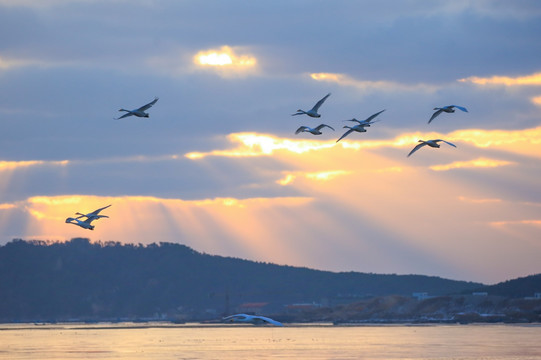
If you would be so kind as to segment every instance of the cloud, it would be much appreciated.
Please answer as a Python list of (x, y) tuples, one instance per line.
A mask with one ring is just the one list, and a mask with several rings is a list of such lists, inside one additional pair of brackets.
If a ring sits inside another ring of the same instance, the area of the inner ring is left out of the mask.
[(332, 180), (337, 177), (343, 175), (347, 175), (352, 173), (351, 171), (341, 170), (335, 170), (331, 171), (309, 172), (287, 172), (283, 178), (276, 181), (280, 185), (284, 186), (292, 184), (298, 177), (302, 177), (306, 179), (318, 181), (328, 181)]
[(541, 96), (537, 96), (532, 98), (531, 99), (532, 103), (534, 103), (536, 105), (541, 106)]
[(220, 49), (214, 49), (202, 50), (193, 56), (193, 62), (199, 69), (212, 69), (224, 75), (235, 75), (251, 73), (257, 68), (257, 61), (256, 57), (250, 54), (237, 54), (237, 52), (243, 50), (237, 50), (229, 46), (222, 46)]
[(65, 166), (69, 164), (70, 160), (54, 161), (30, 160), (28, 161), (0, 161), (0, 171), (11, 170), (16, 170), (14, 169), (29, 167), (42, 165)]
[(194, 160), (201, 159), (208, 156), (239, 157), (245, 157), (266, 156), (271, 155), (277, 151), (284, 150), (300, 154), (310, 151), (334, 147), (335, 140), (328, 141), (306, 140), (294, 140), (283, 138), (268, 134), (264, 134), (245, 132), (241, 133), (234, 133), (227, 136), (229, 142), (239, 144), (235, 149), (229, 150), (215, 150), (207, 152), (192, 152), (185, 154), (185, 157)]
[(49, 66), (53, 65), (41, 60), (25, 59), (20, 59), (8, 58), (0, 55), (0, 70), (8, 70), (21, 67), (36, 66), (40, 66), (44, 67)]
[[(389, 147), (398, 148), (415, 144), (419, 139), (428, 138), (444, 138), (449, 140), (469, 143), (479, 148), (501, 148), (512, 152), (540, 156), (541, 138), (541, 127), (521, 130), (495, 130), (473, 129), (458, 130), (445, 134), (434, 132), (422, 132), (404, 133), (390, 139), (376, 140), (358, 140), (346, 139), (337, 144), (335, 140), (302, 140), (283, 138), (270, 134), (250, 133), (246, 132), (229, 134), (227, 137), (230, 143), (237, 144), (235, 148), (228, 150), (213, 150), (206, 152), (190, 152), (183, 155), (187, 158), (194, 160), (202, 159), (208, 156), (231, 157), (248, 157), (269, 156), (278, 151), (285, 151), (300, 154), (312, 151), (319, 151), (339, 147), (356, 150), (385, 148)], [(507, 163), (495, 163), (486, 159), (479, 159), (468, 164), (460, 164), (460, 167), (472, 166), (481, 167), (488, 167), (508, 165)]]
[(491, 168), (509, 165), (514, 163), (507, 161), (490, 159), (481, 157), (477, 159), (466, 161), (456, 161), (449, 164), (443, 165), (438, 165), (430, 166), (430, 169), (437, 171), (446, 171), (454, 169), (465, 168)]
[(486, 204), (501, 203), (502, 201), (501, 199), (495, 198), (473, 198), (464, 196), (460, 196), (457, 198), (461, 201), (469, 203), (480, 204)]
[(529, 75), (516, 77), (503, 76), (481, 77), (473, 76), (466, 78), (459, 79), (458, 81), (463, 82), (469, 82), (478, 85), (493, 85), (516, 86), (541, 86), (541, 72)]
[(541, 220), (511, 220), (509, 221), (496, 221), (490, 222), (491, 227), (492, 226), (499, 227), (503, 227), (511, 225), (528, 225), (539, 227), (541, 227)]
[(362, 90), (400, 91), (420, 91), (430, 93), (434, 92), (439, 88), (436, 86), (425, 84), (406, 84), (389, 81), (377, 81), (361, 80), (355, 79), (345, 74), (335, 73), (311, 73), (310, 76), (313, 80), (319, 81), (336, 83), (341, 86), (350, 86)]
[(458, 130), (447, 134), (450, 138), (469, 143), (480, 148), (494, 148), (503, 149), (510, 152), (528, 155), (530, 156), (541, 157), (541, 127), (537, 127), (520, 130), (490, 130), (476, 129)]

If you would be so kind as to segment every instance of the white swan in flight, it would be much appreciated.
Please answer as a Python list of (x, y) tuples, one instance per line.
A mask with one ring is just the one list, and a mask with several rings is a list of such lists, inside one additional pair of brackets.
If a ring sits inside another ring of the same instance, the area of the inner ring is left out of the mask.
[(305, 114), (311, 117), (318, 118), (322, 116), (318, 113), (319, 106), (320, 107), (331, 94), (332, 93), (329, 93), (325, 96), (314, 105), (312, 109), (306, 111), (299, 109), (298, 108), (297, 113), (293, 114), (292, 115), (292, 116)]
[(456, 145), (453, 144), (447, 141), (440, 139), (436, 139), (434, 140), (428, 140), (426, 141), (422, 140), (418, 140), (419, 144), (414, 147), (407, 156), (408, 157), (418, 150), (419, 149), (424, 146), (427, 145), (434, 148), (440, 148), (440, 146), (437, 142), (443, 142), (456, 148)]
[(251, 323), (256, 325), (269, 324), (279, 326), (283, 326), (283, 324), (277, 321), (267, 317), (243, 314), (235, 314), (222, 319), (223, 322), (240, 323)]
[(378, 121), (371, 121), (380, 114), (386, 110), (384, 109), (372, 115), (366, 119), (361, 121), (362, 120), (356, 120), (358, 119), (354, 118), (347, 120), (343, 120), (345, 121), (349, 121), (356, 122), (360, 125), (366, 126), (368, 127), (373, 123)]
[[(75, 218), (71, 217), (68, 217), (65, 222), (73, 224), (81, 227), (85, 229), (94, 230), (94, 225), (90, 225), (92, 221), (97, 220), (101, 218), (108, 218), (108, 215), (98, 215), (101, 211), (111, 206), (109, 205), (98, 209), (88, 214), (84, 214), (77, 212), (75, 213), (80, 216)], [(84, 220), (79, 220), (84, 217), (87, 218)]]
[(349, 128), (336, 142), (336, 143), (347, 136), (351, 133), (355, 131), (356, 132), (364, 132), (368, 131), (365, 128), (366, 124), (359, 124), (352, 127), (348, 126), (343, 126), (343, 128)]
[(145, 112), (147, 110), (153, 106), (158, 100), (160, 98), (156, 97), (155, 98), (155, 99), (151, 102), (134, 110), (127, 110), (122, 108), (118, 111), (122, 111), (127, 112), (127, 113), (114, 120), (117, 120), (122, 119), (129, 116), (143, 117), (148, 118), (149, 114)]
[(295, 134), (298, 134), (302, 132), (309, 132), (314, 135), (320, 135), (322, 134), (321, 129), (325, 127), (327, 127), (334, 131), (335, 129), (328, 125), (324, 124), (321, 124), (314, 128), (311, 128), (307, 126), (300, 126), (295, 132)]
[(430, 124), (432, 120), (442, 113), (443, 112), (449, 113), (453, 113), (455, 112), (454, 108), (456, 108), (464, 112), (468, 112), (468, 110), (464, 107), (456, 105), (449, 105), (441, 108), (434, 108), (434, 110), (436, 110), (431, 117), (428, 122), (428, 124)]

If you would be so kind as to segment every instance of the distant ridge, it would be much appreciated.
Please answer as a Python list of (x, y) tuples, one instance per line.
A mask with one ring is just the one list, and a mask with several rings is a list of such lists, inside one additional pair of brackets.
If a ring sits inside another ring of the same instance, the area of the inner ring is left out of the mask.
[(484, 286), (474, 291), (485, 292), (492, 294), (511, 298), (530, 297), (534, 296), (535, 293), (541, 293), (541, 274), (537, 274), (506, 281), (493, 285)]
[(173, 318), (193, 320), (219, 318), (246, 303), (268, 304), (267, 311), (282, 311), (287, 304), (304, 303), (333, 305), (339, 302), (346, 303), (372, 296), (398, 295), (409, 296), (414, 292), (425, 292), (431, 295), (454, 294), (481, 288), (483, 284), (419, 275), (383, 275), (352, 272), (334, 272), (256, 262), (234, 258), (202, 254), (184, 245), (168, 243), (152, 244), (147, 246), (112, 242), (104, 243), (91, 243), (88, 239), (76, 238), (68, 242), (54, 242), (13, 240), (0, 248), (0, 321), (55, 321), (81, 319), (94, 320), (157, 318)]

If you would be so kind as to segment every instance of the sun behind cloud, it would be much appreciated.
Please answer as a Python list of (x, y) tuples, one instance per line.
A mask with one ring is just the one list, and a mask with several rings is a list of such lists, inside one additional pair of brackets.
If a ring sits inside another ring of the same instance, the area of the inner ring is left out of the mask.
[(204, 50), (199, 51), (192, 59), (197, 66), (205, 68), (228, 69), (239, 71), (243, 71), (253, 69), (257, 64), (257, 60), (253, 55), (247, 54), (237, 54), (233, 48), (228, 46), (222, 46), (221, 48)]

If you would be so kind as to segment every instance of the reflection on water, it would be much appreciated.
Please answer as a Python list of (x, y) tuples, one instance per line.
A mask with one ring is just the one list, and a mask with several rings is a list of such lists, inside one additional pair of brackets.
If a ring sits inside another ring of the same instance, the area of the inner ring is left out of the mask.
[(262, 327), (238, 325), (211, 325), (135, 324), (131, 324), (57, 325), (0, 325), (0, 359), (230, 359), (268, 359), (272, 358), (291, 359), (466, 359), (520, 360), (541, 359), (541, 325), (478, 325), (380, 326), (291, 325), (284, 327)]

